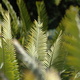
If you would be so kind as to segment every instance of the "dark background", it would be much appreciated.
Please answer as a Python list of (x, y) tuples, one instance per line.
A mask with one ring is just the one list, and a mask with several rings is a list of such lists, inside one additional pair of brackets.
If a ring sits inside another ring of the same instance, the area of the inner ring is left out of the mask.
[[(80, 0), (61, 0), (60, 4), (57, 6), (54, 4), (54, 0), (44, 0), (47, 12), (49, 21), (49, 25), (48, 23), (49, 27), (49, 29), (56, 28), (58, 25), (63, 16), (64, 16), (66, 9), (68, 9), (70, 5), (79, 6), (80, 6)], [(37, 13), (36, 4), (35, 6), (36, 1), (42, 1), (40, 0), (24, 0), (26, 4), (26, 6), (28, 10), (32, 21), (37, 18)], [(9, 0), (17, 14), (19, 17), (19, 10), (16, 3), (16, 0)], [(6, 9), (6, 8), (2, 2), (2, 0), (0, 0), (0, 3), (2, 3), (4, 8)]]

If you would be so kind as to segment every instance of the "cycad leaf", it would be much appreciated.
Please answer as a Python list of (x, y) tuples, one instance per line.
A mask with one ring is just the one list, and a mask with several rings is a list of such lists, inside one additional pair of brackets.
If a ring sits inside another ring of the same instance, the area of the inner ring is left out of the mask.
[(30, 28), (32, 24), (30, 17), (28, 13), (28, 11), (26, 7), (26, 5), (23, 0), (17, 0), (17, 4), (19, 8), (20, 12), (21, 20), (22, 20), (23, 28), (22, 28), (25, 33), (29, 30), (30, 30)]
[(6, 6), (11, 16), (12, 20), (12, 26), (13, 34), (17, 34), (18, 33), (18, 29), (19, 21), (15, 11), (14, 10), (12, 6), (9, 2), (8, 0), (2, 0)]
[(48, 55), (47, 53), (46, 58), (44, 62), (46, 67), (46, 68), (50, 68), (54, 65), (52, 64), (55, 64), (57, 58), (58, 60), (60, 46), (61, 40), (61, 38), (62, 34), (61, 36), (62, 32), (61, 30), (60, 33), (57, 38), (53, 45), (52, 45), (50, 50), (48, 50)]
[(45, 1), (37, 1), (36, 3), (38, 15), (40, 17), (40, 21), (43, 22), (43, 30), (46, 31), (48, 27), (48, 18), (45, 5), (44, 2)]
[(80, 57), (80, 49), (79, 51), (80, 47), (80, 43), (79, 32), (79, 25), (77, 23), (76, 18), (78, 15), (78, 11), (79, 11), (78, 7), (75, 7), (71, 6), (70, 9), (67, 10), (66, 13), (65, 17), (64, 17), (59, 26), (59, 27), (65, 31), (63, 31), (62, 44), (63, 48), (62, 53), (68, 54), (67, 55), (66, 60), (67, 58), (67, 64), (73, 66), (78, 69), (80, 69), (80, 65), (79, 61)]
[(3, 29), (2, 33), (3, 32), (2, 44), (2, 48), (0, 48), (0, 64), (3, 63), (3, 66), (1, 70), (2, 70), (3, 73), (4, 71), (5, 76), (10, 80), (18, 80), (19, 78), (18, 65), (17, 64), (16, 57), (14, 53), (15, 53), (14, 47), (13, 47), (11, 39), (12, 39), (11, 32), (10, 19), (9, 13), (6, 11), (2, 13), (3, 19), (3, 21), (1, 25)]
[[(6, 12), (2, 14), (4, 19), (2, 24), (3, 28), (3, 35), (5, 40), (12, 39), (11, 32), (10, 19), (9, 14), (10, 13)], [(4, 14), (5, 14), (5, 15), (4, 16)], [(7, 26), (7, 27), (6, 28), (6, 26)]]
[(41, 61), (44, 61), (44, 58), (46, 53), (47, 47), (46, 43), (47, 39), (45, 34), (44, 33), (41, 28), (42, 28), (43, 24), (42, 26), (42, 22), (41, 24), (38, 20), (38, 23), (35, 19), (34, 23), (33, 27), (32, 27), (28, 36), (29, 37), (27, 42), (28, 42), (26, 47), (29, 54), (33, 57)]

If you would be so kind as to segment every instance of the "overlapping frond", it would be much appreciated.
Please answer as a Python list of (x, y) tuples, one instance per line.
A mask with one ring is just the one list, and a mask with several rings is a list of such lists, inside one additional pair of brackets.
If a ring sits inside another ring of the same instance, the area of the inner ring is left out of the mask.
[(17, 62), (15, 54), (15, 52), (14, 48), (12, 44), (12, 39), (11, 41), (12, 37), (11, 32), (11, 28), (10, 19), (9, 12), (5, 11), (6, 12), (2, 12), (3, 20), (4, 21), (0, 24), (2, 28), (1, 32), (2, 34), (1, 40), (2, 42), (2, 47), (0, 47), (0, 64), (4, 64), (3, 65), (1, 69), (2, 73), (3, 71), (5, 75), (9, 80), (18, 80), (19, 79), (19, 75)]
[(48, 17), (46, 11), (46, 9), (44, 1), (37, 1), (36, 3), (38, 15), (40, 18), (41, 22), (43, 22), (43, 30), (46, 31), (48, 27)]
[[(28, 13), (28, 11), (25, 4), (23, 0), (17, 0), (17, 4), (19, 8), (20, 12), (20, 14), (23, 26), (22, 30), (26, 33), (29, 29), (30, 31), (30, 28), (32, 24), (30, 17)], [(25, 35), (25, 34), (24, 33), (24, 35)]]
[(60, 55), (59, 52), (61, 40), (62, 36), (61, 38), (62, 34), (62, 31), (60, 31), (60, 33), (57, 38), (53, 45), (51, 47), (49, 51), (48, 49), (48, 52), (46, 56), (46, 58), (44, 62), (46, 68), (50, 68), (54, 65), (52, 64), (55, 64), (56, 60), (57, 60), (59, 55)]
[(41, 60), (39, 61), (43, 61), (46, 54), (47, 47), (46, 42), (47, 41), (46, 34), (44, 34), (44, 32), (42, 30), (42, 25), (43, 27), (42, 22), (41, 24), (38, 20), (38, 23), (35, 19), (34, 24), (29, 33), (28, 37), (29, 37), (27, 42), (29, 43), (26, 45), (27, 51), (30, 55), (36, 59)]
[(64, 30), (62, 38), (62, 42), (63, 48), (62, 53), (68, 54), (67, 55), (66, 60), (67, 58), (67, 64), (73, 66), (78, 69), (80, 69), (80, 61), (79, 63), (80, 55), (80, 49), (79, 51), (80, 47), (80, 39), (79, 34), (80, 36), (79, 31), (79, 26), (76, 20), (76, 17), (80, 17), (78, 15), (78, 11), (79, 11), (78, 7), (75, 7), (71, 6), (70, 9), (69, 9), (66, 11), (66, 15), (65, 16), (61, 22), (62, 23), (58, 26), (61, 28), (64, 28)]
[(17, 2), (18, 7), (20, 12), (20, 25), (21, 23), (20, 28), (20, 33), (22, 45), (24, 45), (26, 41), (27, 36), (25, 36), (29, 33), (28, 32), (30, 29), (32, 25), (32, 20), (31, 22), (30, 16), (26, 7), (26, 5), (24, 1), (25, 0), (16, 0)]
[[(6, 6), (11, 16), (12, 20), (12, 28), (13, 34), (16, 34), (18, 33), (19, 23), (19, 21), (15, 11), (14, 10), (12, 6), (9, 2), (8, 0), (2, 0)], [(16, 36), (17, 35), (15, 35), (15, 36)]]

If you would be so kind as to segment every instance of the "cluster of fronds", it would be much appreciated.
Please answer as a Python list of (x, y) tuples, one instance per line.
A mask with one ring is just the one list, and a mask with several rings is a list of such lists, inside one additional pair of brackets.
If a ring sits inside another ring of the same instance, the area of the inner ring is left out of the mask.
[[(15, 38), (16, 37), (18, 36), (15, 36), (19, 34), (20, 40), (22, 45), (25, 45), (26, 51), (30, 57), (31, 60), (27, 61), (26, 65), (27, 67), (27, 64), (30, 65), (32, 60), (37, 62), (38, 67), (37, 65), (37, 67), (42, 68), (43, 72), (44, 73), (38, 72), (41, 76), (42, 77), (43, 75), (45, 80), (47, 76), (47, 80), (53, 79), (52, 75), (56, 75), (58, 77), (54, 79), (57, 80), (61, 80), (58, 73), (54, 68), (56, 68), (59, 72), (61, 75), (67, 73), (67, 69), (70, 68), (74, 69), (76, 70), (75, 75), (72, 75), (74, 76), (70, 78), (73, 80), (76, 79), (75, 77), (78, 72), (77, 71), (80, 70), (80, 61), (79, 63), (80, 53), (79, 49), (80, 47), (80, 41), (79, 43), (80, 37), (80, 29), (79, 16), (78, 11), (79, 13), (79, 9), (80, 8), (71, 6), (70, 9), (67, 10), (65, 15), (61, 22), (60, 23), (58, 27), (55, 31), (53, 36), (51, 36), (52, 43), (51, 44), (47, 44), (48, 42), (50, 43), (48, 39), (50, 37), (45, 33), (47, 32), (48, 22), (48, 18), (46, 13), (46, 9), (43, 1), (41, 2), (36, 2), (37, 9), (38, 13), (38, 18), (37, 22), (35, 19), (34, 23), (31, 22), (30, 17), (26, 8), (26, 6), (23, 0), (17, 0), (17, 4), (19, 8), (20, 12), (20, 16), (19, 20), (15, 12), (10, 4), (8, 0), (3, 0), (3, 1), (6, 6), (8, 10), (9, 11), (5, 11), (0, 5), (0, 26), (0, 69), (5, 75), (9, 80), (17, 80), (19, 79), (18, 64), (16, 60), (16, 57), (14, 47), (12, 43), (12, 34)], [(59, 4), (61, 0), (54, 0), (59, 2), (55, 2), (57, 6)], [(24, 58), (26, 56), (24, 56), (22, 61), (24, 62), (23, 60), (27, 60), (25, 59), (28, 57)], [(34, 67), (36, 64), (33, 63), (32, 66), (32, 68), (34, 64)], [(34, 71), (33, 68), (31, 70)], [(40, 68), (39, 72), (41, 70)], [(52, 73), (56, 72), (55, 73), (55, 74)], [(64, 79), (64, 77), (61, 78)], [(35, 70), (37, 70), (36, 68)]]

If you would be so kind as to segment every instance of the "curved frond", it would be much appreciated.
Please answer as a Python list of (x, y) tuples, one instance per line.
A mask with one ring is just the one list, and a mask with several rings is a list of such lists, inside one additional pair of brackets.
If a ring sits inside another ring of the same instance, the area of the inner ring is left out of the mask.
[(61, 40), (62, 36), (61, 38), (62, 34), (62, 31), (60, 31), (60, 33), (57, 38), (53, 45), (51, 47), (49, 51), (48, 49), (48, 53), (47, 53), (45, 61), (44, 61), (46, 68), (51, 68), (52, 66), (53, 64), (53, 67), (55, 63), (58, 58), (59, 54), (60, 56), (59, 52)]
[(17, 62), (15, 54), (15, 52), (14, 48), (12, 44), (12, 40), (10, 39), (12, 39), (11, 30), (10, 19), (9, 12), (5, 11), (6, 12), (2, 12), (3, 20), (2, 25), (1, 23), (2, 28), (2, 32), (3, 36), (1, 39), (2, 43), (2, 47), (0, 49), (0, 64), (4, 64), (3, 65), (1, 69), (2, 73), (3, 71), (5, 75), (9, 80), (18, 80), (19, 79), (19, 75)]

